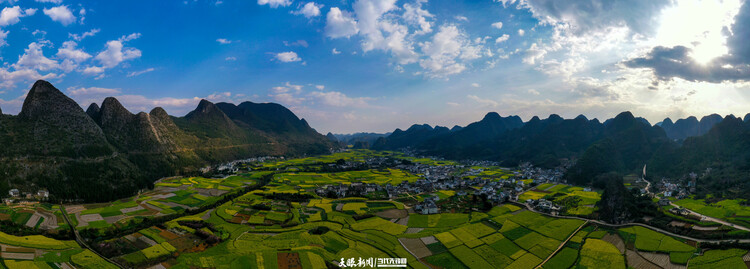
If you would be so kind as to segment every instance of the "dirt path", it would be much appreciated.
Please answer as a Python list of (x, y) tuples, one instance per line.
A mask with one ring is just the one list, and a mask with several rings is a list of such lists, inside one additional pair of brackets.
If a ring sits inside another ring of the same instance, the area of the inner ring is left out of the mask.
[(541, 263), (535, 267), (536, 269), (540, 268), (565, 246), (569, 240), (577, 234), (589, 221), (587, 219), (583, 224), (578, 227), (566, 240), (562, 242), (556, 250), (551, 254)]

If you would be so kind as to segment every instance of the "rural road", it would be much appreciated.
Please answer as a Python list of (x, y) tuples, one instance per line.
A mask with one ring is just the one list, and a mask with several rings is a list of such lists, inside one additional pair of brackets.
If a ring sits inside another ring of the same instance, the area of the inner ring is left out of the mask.
[[(750, 228), (732, 223), (716, 218), (704, 215), (684, 207), (675, 204), (671, 201), (670, 200), (669, 204), (675, 207), (683, 208), (688, 211), (693, 215), (701, 217), (701, 221), (710, 221), (722, 224), (733, 228), (750, 232)], [(641, 179), (646, 182), (647, 182), (647, 186), (645, 188), (647, 194), (651, 194), (649, 189), (650, 189), (651, 182), (646, 180), (643, 176)]]
[(88, 245), (83, 239), (80, 235), (77, 229), (71, 224), (64, 206), (60, 203), (60, 209), (62, 214), (65, 221), (73, 232), (75, 236), (75, 241), (81, 246), (86, 249), (88, 249), (95, 254), (99, 256), (103, 259), (119, 268), (126, 268), (121, 265), (100, 254), (96, 251), (88, 246)]
[(750, 239), (725, 239), (721, 240), (703, 239), (699, 239), (691, 237), (675, 234), (671, 232), (655, 227), (646, 224), (638, 223), (611, 224), (602, 221), (571, 216), (559, 216), (553, 215), (546, 213), (537, 211), (530, 207), (529, 205), (516, 202), (510, 202), (523, 207), (524, 207), (528, 210), (536, 213), (555, 218), (574, 219), (595, 223), (601, 225), (615, 228), (633, 226), (639, 226), (672, 236), (688, 240), (705, 243), (716, 243), (714, 244), (723, 243), (737, 242), (742, 243), (750, 243)]

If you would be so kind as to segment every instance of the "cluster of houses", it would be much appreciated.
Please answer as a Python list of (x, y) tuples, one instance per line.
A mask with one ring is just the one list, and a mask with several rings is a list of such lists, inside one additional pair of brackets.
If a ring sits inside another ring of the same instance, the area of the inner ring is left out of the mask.
[[(664, 197), (674, 197), (678, 199), (682, 199), (686, 198), (689, 194), (690, 187), (684, 186), (679, 183), (672, 183), (668, 178), (662, 178), (661, 182), (660, 182), (654, 186), (659, 194), (660, 192)], [(691, 179), (688, 183), (694, 188), (695, 181)]]
[(34, 200), (43, 201), (48, 199), (50, 194), (48, 190), (44, 189), (39, 189), (36, 193), (28, 192), (22, 192), (17, 189), (11, 189), (8, 193), (8, 198), (4, 199), (4, 203), (11, 203), (17, 199)]
[(553, 202), (542, 198), (537, 200), (529, 199), (526, 201), (528, 205), (532, 206), (535, 210), (543, 212), (549, 212), (547, 213), (557, 214), (562, 208), (558, 205), (554, 203)]
[(559, 166), (552, 169), (545, 169), (538, 167), (534, 167), (530, 162), (524, 162), (519, 165), (520, 173), (521, 178), (533, 178), (538, 181), (555, 182), (562, 182), (563, 176), (567, 170), (566, 166)]

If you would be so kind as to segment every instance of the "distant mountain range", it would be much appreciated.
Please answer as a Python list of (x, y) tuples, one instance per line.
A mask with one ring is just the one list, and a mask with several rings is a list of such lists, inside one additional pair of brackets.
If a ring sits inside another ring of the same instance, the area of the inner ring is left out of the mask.
[(214, 104), (205, 100), (201, 100), (197, 108), (183, 117), (170, 116), (159, 106), (149, 112), (131, 113), (112, 97), (106, 98), (101, 105), (91, 104), (86, 111), (47, 81), (36, 81), (28, 94), (18, 116), (0, 115), (0, 176), (0, 195), (5, 194), (11, 186), (33, 191), (37, 188), (48, 188), (53, 195), (63, 199), (83, 199), (89, 201), (101, 201), (131, 195), (139, 189), (150, 186), (158, 177), (194, 172), (208, 164), (261, 155), (298, 155), (327, 153), (335, 145), (286, 108), (277, 104), (244, 102), (238, 105), (223, 103)]
[(683, 177), (692, 172), (701, 173), (707, 168), (713, 169), (711, 174), (721, 179), (703, 183), (707, 190), (717, 191), (734, 196), (750, 190), (750, 183), (742, 173), (750, 173), (750, 114), (741, 119), (730, 115), (724, 118), (715, 114), (704, 117), (699, 121), (693, 116), (673, 123), (669, 118), (652, 126), (646, 119), (636, 117), (629, 112), (624, 112), (602, 123), (596, 119), (590, 120), (581, 115), (573, 119), (564, 119), (554, 114), (545, 119), (534, 117), (524, 124), (518, 116), (502, 117), (492, 111), (482, 119), (463, 128), (432, 127), (428, 125), (414, 125), (405, 131), (397, 129), (389, 136), (380, 138), (372, 145), (373, 149), (394, 150), (408, 147), (423, 154), (454, 159), (482, 159), (498, 161), (504, 166), (514, 166), (525, 160), (544, 167), (553, 167), (566, 160), (576, 159), (576, 163), (566, 174), (567, 180), (579, 184), (590, 184), (597, 176), (610, 172), (627, 173), (638, 173), (646, 163), (649, 175), (656, 177), (665, 176), (676, 178)]
[(380, 138), (389, 136), (392, 133), (373, 133), (359, 132), (361, 133), (345, 134), (336, 134), (328, 133), (327, 136), (331, 141), (343, 143), (345, 145), (351, 145), (358, 148), (368, 148), (372, 145)]

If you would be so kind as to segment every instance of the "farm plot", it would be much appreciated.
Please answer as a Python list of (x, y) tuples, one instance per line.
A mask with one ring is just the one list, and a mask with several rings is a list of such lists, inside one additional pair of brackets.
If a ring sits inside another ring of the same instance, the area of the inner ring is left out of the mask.
[(598, 239), (589, 238), (585, 240), (585, 242), (580, 252), (580, 265), (590, 268), (625, 268), (625, 261), (623, 256), (615, 246), (605, 241)]

